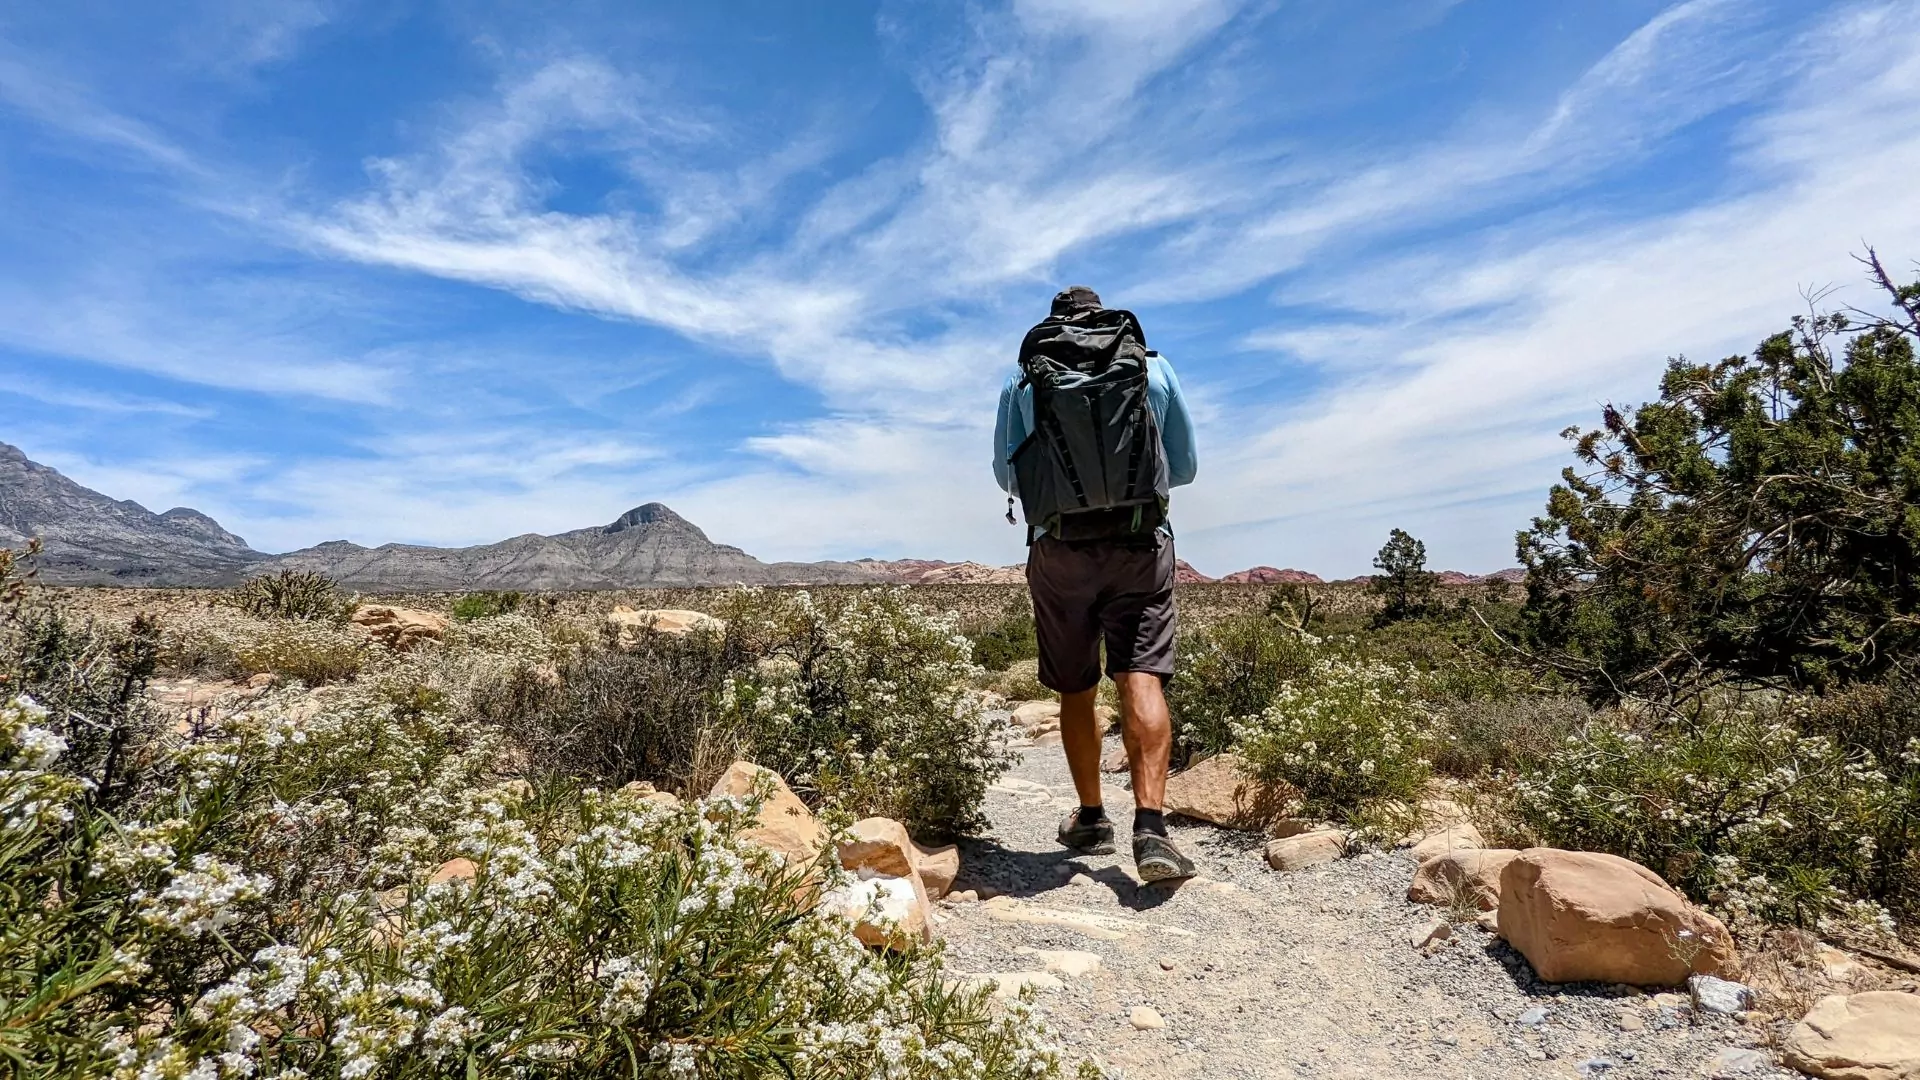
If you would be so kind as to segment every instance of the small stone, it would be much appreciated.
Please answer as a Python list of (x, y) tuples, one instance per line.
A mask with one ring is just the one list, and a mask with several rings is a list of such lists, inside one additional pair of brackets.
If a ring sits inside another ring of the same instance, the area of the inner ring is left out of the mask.
[(1488, 933), (1497, 935), (1499, 930), (1497, 910), (1484, 912), (1477, 917), (1475, 921), (1477, 926)]
[(1696, 975), (1689, 977), (1688, 985), (1694, 1007), (1702, 1012), (1724, 1015), (1733, 1015), (1751, 1008), (1755, 1000), (1755, 992), (1744, 984), (1708, 975)]
[(1062, 737), (1058, 731), (1048, 731), (1039, 734), (1033, 738), (1032, 745), (1038, 747), (1048, 747), (1062, 745)]
[(1285, 838), (1270, 841), (1266, 848), (1267, 859), (1272, 869), (1286, 871), (1302, 869), (1338, 860), (1345, 852), (1347, 837), (1344, 832), (1329, 829), (1305, 833)]
[(1033, 956), (1039, 959), (1048, 973), (1074, 978), (1083, 977), (1101, 970), (1102, 962), (1099, 955), (1091, 952), (1068, 950), (1043, 950), (1022, 946), (1015, 949), (1017, 954)]
[(982, 977), (995, 983), (994, 996), (1004, 999), (1017, 998), (1023, 989), (1030, 987), (1039, 993), (1060, 990), (1064, 985), (1058, 977), (1046, 972), (1012, 972), (992, 974)]
[(1576, 1068), (1578, 1073), (1583, 1077), (1600, 1076), (1617, 1067), (1621, 1062), (1609, 1057), (1597, 1056), (1582, 1060)]
[(1719, 1051), (1710, 1068), (1709, 1075), (1713, 1077), (1735, 1077), (1752, 1075), (1771, 1071), (1773, 1061), (1766, 1053), (1750, 1048), (1725, 1047)]
[(1365, 852), (1356, 857), (1356, 862), (1363, 865), (1370, 864), (1376, 861), (1377, 857), (1375, 853), (1371, 852)]
[(429, 876), (430, 885), (458, 879), (473, 879), (477, 874), (477, 865), (467, 858), (454, 858), (443, 863)]
[(1838, 983), (1852, 983), (1862, 972), (1861, 966), (1847, 953), (1839, 949), (1827, 948), (1821, 950), (1817, 955), (1823, 974), (1828, 980)]
[(1423, 949), (1430, 945), (1450, 939), (1453, 935), (1451, 926), (1443, 921), (1437, 921), (1409, 933), (1410, 942), (1415, 949)]
[(1073, 873), (1068, 883), (1075, 885), (1092, 885), (1096, 883), (1092, 877), (1083, 872)]
[(1616, 1022), (1619, 1029), (1624, 1032), (1639, 1032), (1646, 1029), (1646, 1019), (1637, 1010), (1623, 1010), (1619, 1015)]
[(1451, 1047), (1458, 1045), (1459, 1039), (1457, 1035), (1452, 1033), (1444, 1033), (1435, 1036), (1435, 1041), (1443, 1045)]
[(955, 844), (928, 848), (915, 841), (913, 847), (914, 865), (930, 898), (939, 899), (949, 892), (960, 870), (960, 860), (958, 848)]
[(1455, 850), (1485, 848), (1485, 842), (1478, 830), (1470, 823), (1462, 822), (1447, 825), (1419, 840), (1412, 848), (1412, 855), (1418, 862)]
[(972, 889), (950, 892), (944, 899), (953, 904), (977, 902), (980, 898), (979, 893)]
[(1517, 1017), (1516, 1024), (1529, 1027), (1541, 1025), (1546, 1021), (1549, 1012), (1543, 1007), (1536, 1006), (1526, 1010)]
[(1173, 971), (1175, 967), (1174, 961), (1168, 958), (1162, 958), (1158, 960), (1158, 966), (1164, 971)]
[(1160, 1030), (1165, 1028), (1166, 1022), (1156, 1010), (1146, 1005), (1136, 1005), (1129, 1010), (1129, 1022), (1136, 1030)]

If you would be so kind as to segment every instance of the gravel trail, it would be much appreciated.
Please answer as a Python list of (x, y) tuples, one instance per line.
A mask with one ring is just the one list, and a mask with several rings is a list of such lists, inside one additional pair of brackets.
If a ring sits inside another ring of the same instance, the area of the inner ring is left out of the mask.
[(1059, 817), (1076, 803), (1061, 748), (1036, 745), (989, 793), (987, 835), (963, 843), (959, 890), (976, 889), (985, 900), (942, 902), (935, 917), (955, 971), (982, 976), (1059, 971), (1039, 981), (1038, 1006), (1075, 1056), (1091, 1057), (1113, 1078), (1318, 1078), (1701, 1077), (1789, 1077), (1761, 1045), (1765, 1032), (1733, 1018), (1696, 1014), (1683, 994), (1650, 995), (1622, 987), (1537, 984), (1519, 955), (1471, 923), (1425, 954), (1413, 940), (1436, 920), (1436, 910), (1404, 899), (1416, 864), (1405, 853), (1376, 853), (1287, 874), (1266, 868), (1259, 837), (1179, 823), (1170, 830), (1199, 865), (1201, 876), (1176, 887), (1139, 884), (1125, 839), (1132, 801), (1123, 776), (1108, 776), (1106, 800), (1121, 827), (1120, 853), (1090, 857), (1059, 847), (1054, 834)]

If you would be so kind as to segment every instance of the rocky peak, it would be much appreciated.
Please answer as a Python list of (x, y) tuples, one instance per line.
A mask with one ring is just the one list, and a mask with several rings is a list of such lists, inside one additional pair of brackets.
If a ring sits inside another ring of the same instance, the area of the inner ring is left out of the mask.
[(649, 502), (626, 512), (605, 528), (605, 533), (613, 534), (636, 528), (651, 526), (660, 526), (699, 533), (704, 536), (698, 528), (665, 505), (658, 502)]
[(211, 543), (247, 550), (248, 546), (244, 539), (221, 526), (211, 517), (194, 509), (185, 507), (176, 507), (158, 515), (160, 519), (175, 528)]

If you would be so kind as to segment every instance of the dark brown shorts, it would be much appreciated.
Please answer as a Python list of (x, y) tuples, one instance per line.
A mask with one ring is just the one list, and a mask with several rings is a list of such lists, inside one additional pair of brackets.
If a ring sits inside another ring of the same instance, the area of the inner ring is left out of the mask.
[(1071, 543), (1043, 536), (1030, 547), (1026, 572), (1035, 614), (1039, 651), (1039, 682), (1057, 692), (1078, 693), (1094, 686), (1100, 681), (1099, 645), (1105, 639), (1108, 674), (1137, 671), (1168, 677), (1173, 673), (1176, 613), (1173, 595), (1175, 556), (1172, 540), (1162, 537), (1156, 546), (1131, 546), (1099, 541)]

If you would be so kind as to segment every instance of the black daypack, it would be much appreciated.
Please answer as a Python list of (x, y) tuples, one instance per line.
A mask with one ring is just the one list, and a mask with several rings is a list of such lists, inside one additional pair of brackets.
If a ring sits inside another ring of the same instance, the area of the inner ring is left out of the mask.
[(1092, 307), (1050, 317), (1028, 331), (1019, 350), (1023, 385), (1032, 389), (1034, 429), (1009, 458), (1031, 543), (1038, 528), (1063, 541), (1132, 540), (1150, 543), (1167, 516), (1169, 477), (1158, 426), (1149, 401), (1148, 352), (1139, 322), (1130, 311)]

